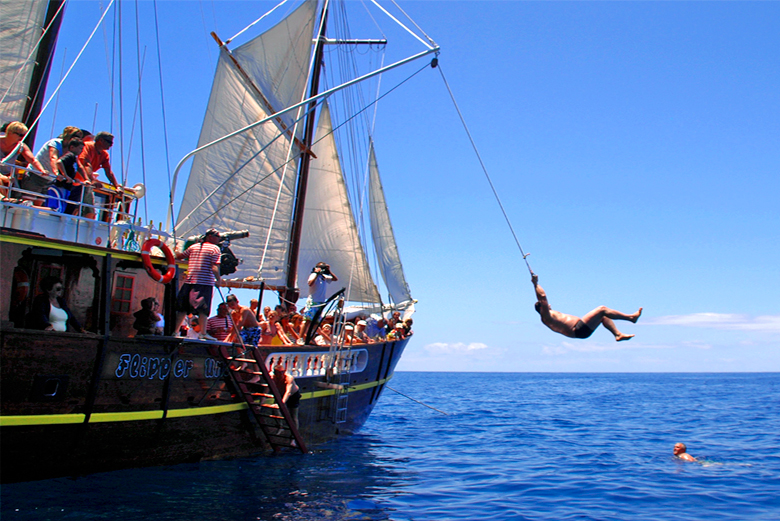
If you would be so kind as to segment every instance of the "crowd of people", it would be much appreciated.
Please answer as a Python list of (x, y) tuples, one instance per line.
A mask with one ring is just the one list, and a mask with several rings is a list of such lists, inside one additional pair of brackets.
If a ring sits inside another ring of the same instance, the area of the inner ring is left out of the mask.
[[(103, 169), (108, 180), (116, 188), (120, 187), (111, 168), (109, 150), (113, 145), (114, 136), (106, 131), (93, 136), (91, 132), (68, 125), (58, 137), (48, 140), (35, 155), (23, 141), (28, 132), (27, 126), (17, 121), (5, 124), (0, 130), (0, 199), (6, 199), (26, 205), (61, 210), (68, 214), (96, 219), (94, 192), (93, 188), (98, 181), (98, 170)], [(56, 187), (57, 196), (53, 199), (48, 191), (52, 186)], [(18, 167), (27, 165), (28, 169), (22, 169)]]
[[(303, 309), (299, 312), (294, 305), (284, 306), (278, 305), (273, 308), (266, 306), (258, 313), (258, 302), (255, 298), (250, 301), (250, 306), (242, 306), (236, 294), (229, 294), (223, 303), (218, 304), (217, 314), (208, 318), (205, 322), (196, 314), (187, 317), (180, 329), (181, 334), (192, 338), (211, 339), (226, 342), (242, 343), (246, 345), (277, 345), (282, 346), (301, 345), (305, 343)], [(402, 320), (399, 312), (394, 312), (387, 320), (379, 315), (364, 314), (339, 324), (340, 334), (333, 336), (334, 316), (325, 316), (311, 342), (318, 346), (367, 344), (405, 338), (412, 334), (412, 318)]]

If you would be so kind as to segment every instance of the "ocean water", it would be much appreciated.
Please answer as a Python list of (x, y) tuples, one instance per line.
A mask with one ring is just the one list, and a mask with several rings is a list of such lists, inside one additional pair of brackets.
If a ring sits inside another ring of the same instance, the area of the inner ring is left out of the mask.
[[(294, 454), (115, 472), (1, 486), (2, 520), (288, 520), (710, 520), (780, 520), (780, 374), (553, 374), (397, 373), (389, 385), (409, 398), (388, 389), (361, 433), (317, 448), (309, 455)], [(700, 463), (684, 463), (672, 457), (672, 446), (681, 440)]]

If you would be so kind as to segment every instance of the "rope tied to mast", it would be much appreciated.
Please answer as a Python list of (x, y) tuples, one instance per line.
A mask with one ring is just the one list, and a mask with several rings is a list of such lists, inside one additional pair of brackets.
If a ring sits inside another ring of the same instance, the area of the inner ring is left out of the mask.
[(524, 252), (516, 233), (502, 203), (486, 167), (482, 159), (478, 149), (452, 91), (441, 66), (437, 59), (437, 64), (431, 66), (438, 69), (457, 112), (466, 133), (491, 189), (513, 237), (515, 242), (530, 273), (533, 277), (534, 273), (527, 259), (530, 254)]

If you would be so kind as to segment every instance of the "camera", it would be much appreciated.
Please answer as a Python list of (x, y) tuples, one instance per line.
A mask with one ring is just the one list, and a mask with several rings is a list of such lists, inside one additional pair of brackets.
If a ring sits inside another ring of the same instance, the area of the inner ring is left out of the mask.
[[(239, 265), (242, 261), (235, 256), (229, 247), (231, 241), (245, 238), (249, 236), (249, 230), (240, 230), (238, 231), (230, 231), (217, 234), (219, 238), (217, 244), (220, 248), (221, 252), (220, 267), (220, 275), (226, 275), (234, 273)], [(184, 245), (184, 251), (194, 244), (204, 242), (209, 233), (188, 237)]]
[[(239, 231), (218, 232), (217, 234), (219, 238), (217, 244), (221, 246), (229, 246), (230, 241), (245, 238), (249, 236), (249, 230), (241, 230)], [(194, 235), (187, 238), (184, 245), (184, 251), (191, 246), (191, 245), (205, 241), (208, 234), (208, 233), (198, 235)]]
[(327, 264), (323, 266), (319, 265), (317, 266), (316, 266), (312, 269), (312, 273), (317, 273), (317, 272), (323, 275), (330, 275), (330, 268)]
[(231, 231), (218, 234), (220, 238), (219, 243), (220, 244), (225, 241), (230, 241), (245, 238), (249, 236), (249, 230), (241, 230), (239, 231)]

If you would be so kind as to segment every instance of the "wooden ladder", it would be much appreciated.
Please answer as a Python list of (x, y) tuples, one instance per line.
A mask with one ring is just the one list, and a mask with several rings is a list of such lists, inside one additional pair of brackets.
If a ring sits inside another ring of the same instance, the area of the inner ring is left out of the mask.
[(237, 392), (241, 394), (269, 444), (275, 452), (279, 452), (283, 447), (295, 448), (306, 454), (307, 449), (287, 407), (282, 401), (284, 391), (277, 388), (266, 366), (264, 357), (257, 347), (248, 346), (244, 354), (233, 357), (229, 356), (225, 348), (220, 349), (220, 354), (227, 364), (228, 372)]

